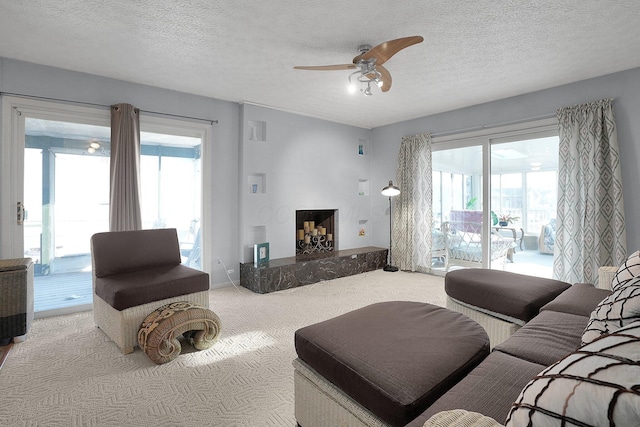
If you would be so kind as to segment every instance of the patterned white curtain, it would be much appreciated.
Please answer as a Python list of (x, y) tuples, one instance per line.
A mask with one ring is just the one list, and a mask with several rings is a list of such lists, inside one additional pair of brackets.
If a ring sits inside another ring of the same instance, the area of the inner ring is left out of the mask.
[(401, 191), (400, 195), (394, 198), (395, 206), (392, 231), (392, 265), (398, 266), (402, 270), (425, 272), (431, 272), (432, 220), (432, 161), (431, 138), (430, 134), (424, 133), (415, 136), (403, 137), (399, 151), (396, 178), (396, 184)]
[(140, 137), (139, 110), (128, 104), (120, 104), (111, 106), (111, 143), (110, 166), (110, 210), (109, 215), (110, 231), (125, 231), (141, 229), (140, 186), (139, 172), (140, 168)]
[(611, 98), (572, 107), (561, 108), (557, 112), (560, 139), (559, 160), (557, 223), (554, 264), (554, 278), (572, 283), (581, 282), (596, 283), (598, 268), (605, 265), (618, 266), (626, 259), (626, 242), (624, 209), (620, 163), (616, 128)]

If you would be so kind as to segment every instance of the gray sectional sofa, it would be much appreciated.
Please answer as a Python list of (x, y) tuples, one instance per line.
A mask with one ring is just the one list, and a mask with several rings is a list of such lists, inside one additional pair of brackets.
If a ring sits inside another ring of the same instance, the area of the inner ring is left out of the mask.
[(611, 291), (596, 288), (589, 284), (575, 284), (541, 308), (539, 314), (519, 329), (509, 338), (495, 347), (489, 355), (457, 384), (449, 390), (424, 412), (410, 423), (406, 427), (422, 427), (429, 418), (443, 411), (461, 409), (482, 414), (504, 423), (512, 406), (527, 383), (548, 366), (570, 354), (580, 347), (583, 333), (593, 310)]
[[(636, 251), (618, 268), (611, 281), (610, 289), (598, 289), (588, 284), (574, 284), (540, 307), (538, 313), (506, 339), (496, 344), (490, 354), (460, 381), (411, 422), (406, 427), (480, 426), (489, 427), (505, 425), (509, 427), (534, 426), (640, 426), (640, 251)], [(478, 311), (484, 316), (490, 312), (499, 317), (501, 305), (490, 301), (497, 295), (504, 298), (502, 306), (527, 306), (527, 301), (517, 284), (552, 290), (564, 286), (562, 282), (553, 281), (539, 282), (514, 273), (483, 271), (465, 271), (446, 276), (444, 284), (449, 298), (452, 288), (472, 287), (471, 296), (460, 292), (457, 297), (484, 304)], [(456, 286), (450, 287), (446, 279), (454, 280)], [(474, 278), (484, 275), (484, 280), (474, 282)]]

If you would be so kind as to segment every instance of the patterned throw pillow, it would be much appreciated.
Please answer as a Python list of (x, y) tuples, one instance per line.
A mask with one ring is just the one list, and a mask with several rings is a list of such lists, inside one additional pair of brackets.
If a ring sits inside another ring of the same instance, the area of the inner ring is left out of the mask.
[(609, 334), (585, 346), (544, 370), (525, 386), (512, 408), (506, 420), (506, 427), (527, 426), (640, 426), (640, 320)]
[(615, 291), (618, 287), (623, 285), (627, 282), (635, 277), (640, 276), (640, 249), (629, 256), (627, 260), (619, 267), (612, 280), (611, 289)]
[(590, 319), (586, 327), (582, 337), (582, 343), (587, 344), (604, 334), (612, 333), (621, 327), (640, 319), (640, 276), (627, 281), (622, 285), (618, 285), (617, 289), (602, 301), (598, 305), (591, 314)]

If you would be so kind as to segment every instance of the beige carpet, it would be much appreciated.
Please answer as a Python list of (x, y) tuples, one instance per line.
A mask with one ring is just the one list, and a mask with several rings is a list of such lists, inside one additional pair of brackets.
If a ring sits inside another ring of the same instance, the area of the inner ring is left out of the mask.
[(223, 324), (221, 338), (212, 348), (204, 351), (190, 351), (184, 346), (183, 353), (174, 361), (164, 365), (154, 365), (140, 349), (125, 357), (93, 323), (91, 311), (35, 321), (25, 342), (15, 345), (0, 372), (0, 425), (85, 426), (294, 426), (293, 384), (294, 332), (299, 328), (375, 302), (390, 300), (422, 301), (444, 306), (445, 296), (442, 278), (418, 273), (389, 273), (378, 270), (372, 272), (265, 295), (255, 294), (243, 288), (229, 287), (210, 291), (211, 309), (219, 315)]

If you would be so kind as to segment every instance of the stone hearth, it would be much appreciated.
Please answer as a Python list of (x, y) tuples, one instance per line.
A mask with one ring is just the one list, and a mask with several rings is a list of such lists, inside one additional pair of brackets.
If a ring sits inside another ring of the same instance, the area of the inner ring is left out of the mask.
[(257, 267), (252, 263), (240, 263), (240, 284), (245, 287), (257, 293), (266, 293), (293, 288), (333, 279), (352, 275), (383, 268), (386, 263), (387, 249), (375, 247), (364, 247), (355, 249), (344, 250), (314, 255), (309, 255), (277, 259), (273, 259), (263, 266)]

